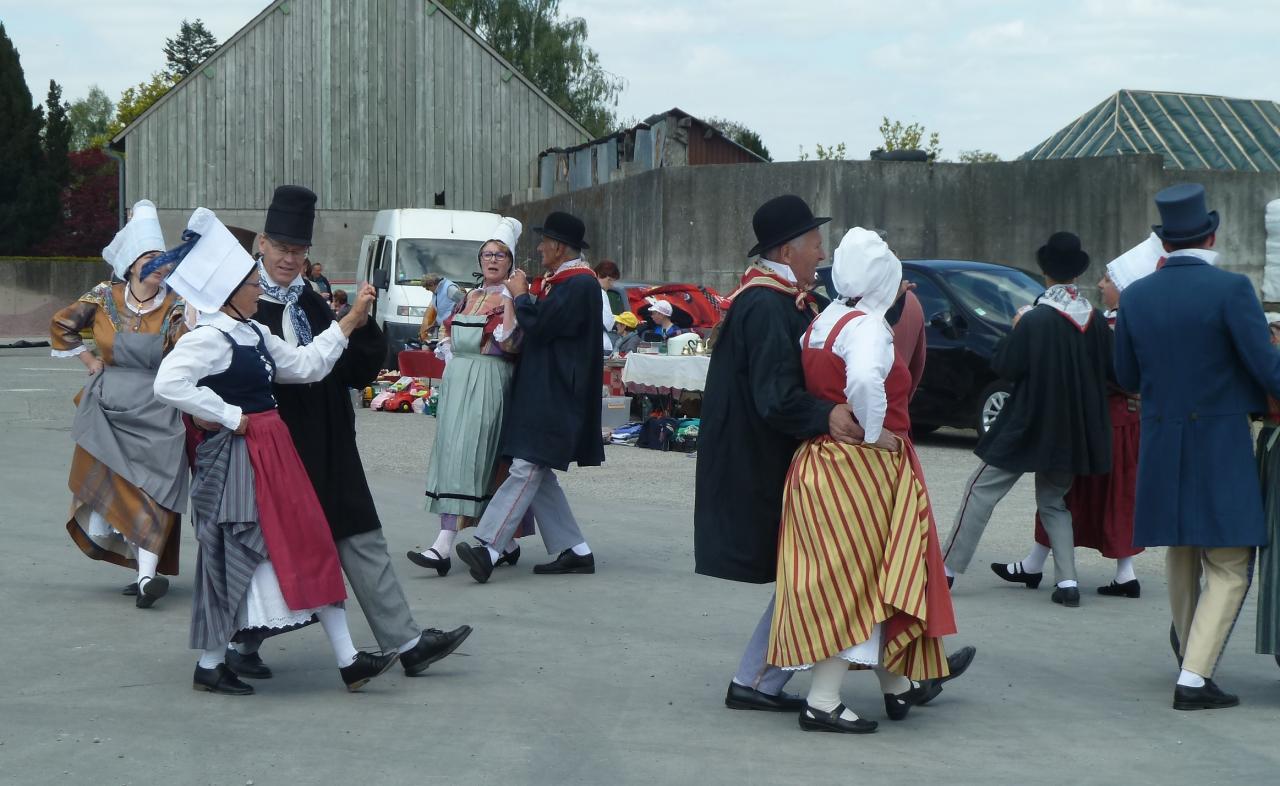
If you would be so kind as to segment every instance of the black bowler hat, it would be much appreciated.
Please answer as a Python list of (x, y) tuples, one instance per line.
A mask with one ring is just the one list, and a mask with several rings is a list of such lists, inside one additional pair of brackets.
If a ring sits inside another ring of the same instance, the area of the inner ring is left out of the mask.
[(546, 237), (563, 243), (572, 248), (580, 250), (589, 249), (588, 244), (583, 240), (585, 232), (585, 226), (582, 220), (566, 212), (557, 211), (549, 214), (544, 221), (543, 226), (534, 227), (534, 231), (539, 233)]
[(285, 185), (277, 187), (267, 212), (264, 234), (276, 241), (292, 244), (310, 246), (312, 241), (317, 195), (309, 189), (302, 186), (292, 185)]
[(1046, 244), (1039, 248), (1036, 255), (1038, 264), (1046, 276), (1056, 281), (1065, 282), (1075, 280), (1088, 269), (1090, 262), (1088, 254), (1083, 251), (1079, 237), (1073, 233), (1062, 231), (1052, 234)]
[(1158, 192), (1155, 199), (1162, 221), (1161, 225), (1153, 225), (1152, 229), (1161, 240), (1177, 243), (1197, 241), (1215, 233), (1219, 225), (1218, 211), (1208, 211), (1206, 205), (1206, 190), (1200, 183), (1186, 183), (1172, 186)]
[(772, 199), (763, 204), (755, 213), (752, 220), (754, 230), (758, 243), (748, 252), (748, 256), (756, 256), (769, 249), (777, 247), (806, 233), (813, 229), (830, 221), (830, 217), (815, 217), (807, 203), (800, 196), (784, 195)]

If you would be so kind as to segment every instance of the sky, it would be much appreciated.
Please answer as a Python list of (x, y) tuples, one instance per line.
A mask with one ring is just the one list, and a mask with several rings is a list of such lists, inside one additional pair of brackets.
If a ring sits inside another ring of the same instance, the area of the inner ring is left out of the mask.
[[(1280, 101), (1280, 2), (1272, 0), (916, 0), (896, 3), (876, 0), (561, 0), (562, 14), (584, 17), (602, 65), (626, 83), (616, 110), (621, 118), (641, 118), (676, 106), (698, 117), (720, 116), (743, 123), (760, 134), (775, 160), (795, 160), (802, 149), (846, 143), (849, 158), (863, 158), (882, 141), (878, 129), (884, 116), (939, 133), (944, 159), (978, 148), (1008, 159), (1027, 151), (1119, 89), (1168, 90)], [(175, 34), (182, 19), (202, 18), (220, 42), (229, 37), (267, 5), (267, 0), (116, 0), (106, 3), (83, 0), (0, 0), (0, 21), (19, 50), (33, 96), (42, 101), (51, 77), (63, 85), (65, 99), (80, 97), (95, 83), (113, 97), (163, 67), (163, 40)]]

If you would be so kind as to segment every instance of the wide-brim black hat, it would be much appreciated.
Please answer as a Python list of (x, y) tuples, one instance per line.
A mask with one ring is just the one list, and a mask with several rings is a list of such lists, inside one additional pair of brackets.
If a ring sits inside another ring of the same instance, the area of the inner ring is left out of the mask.
[(1171, 186), (1157, 193), (1155, 200), (1163, 223), (1152, 226), (1153, 232), (1162, 240), (1173, 243), (1184, 243), (1197, 241), (1217, 232), (1220, 221), (1217, 211), (1207, 211), (1205, 188), (1193, 182)]
[(753, 216), (752, 222), (757, 241), (756, 245), (748, 252), (748, 256), (756, 256), (796, 238), (830, 221), (829, 217), (815, 217), (809, 206), (801, 197), (789, 194), (773, 198), (762, 205)]
[(1063, 231), (1052, 234), (1047, 243), (1039, 248), (1036, 255), (1038, 265), (1047, 276), (1055, 281), (1065, 282), (1076, 279), (1088, 269), (1090, 262), (1089, 255), (1083, 251), (1079, 237), (1073, 233)]
[(542, 226), (534, 227), (534, 231), (544, 236), (563, 243), (572, 248), (580, 250), (589, 249), (589, 245), (584, 241), (585, 226), (582, 220), (571, 214), (565, 212), (558, 211), (548, 214)]
[(277, 188), (267, 212), (264, 233), (272, 239), (283, 243), (310, 246), (312, 243), (317, 195), (309, 189), (302, 186), (292, 185), (285, 185)]

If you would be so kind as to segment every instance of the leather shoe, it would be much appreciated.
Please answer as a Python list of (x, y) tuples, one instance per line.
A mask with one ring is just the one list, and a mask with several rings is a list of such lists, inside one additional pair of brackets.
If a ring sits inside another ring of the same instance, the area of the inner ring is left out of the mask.
[(492, 574), (494, 567), (487, 548), (482, 545), (473, 546), (467, 543), (458, 543), (455, 548), (456, 555), (468, 566), (471, 577), (478, 583), (486, 583)]
[(731, 681), (725, 699), (725, 706), (731, 709), (777, 712), (798, 712), (806, 706), (806, 700), (799, 696), (783, 692), (776, 695), (767, 694), (752, 688)]
[(169, 580), (162, 576), (155, 576), (140, 583), (138, 592), (135, 598), (135, 607), (143, 609), (152, 607), (155, 602), (166, 594), (169, 588)]
[(418, 675), (427, 669), (429, 665), (442, 659), (455, 651), (472, 632), (472, 628), (466, 624), (448, 632), (437, 629), (427, 629), (422, 631), (418, 644), (410, 650), (400, 655), (400, 661), (406, 675), (412, 677)]
[(521, 555), (521, 550), (518, 543), (512, 551), (502, 553), (499, 558), (495, 563), (495, 567), (497, 566), (508, 565), (513, 567), (517, 565)]
[(1097, 587), (1097, 594), (1105, 596), (1135, 598), (1140, 598), (1141, 594), (1141, 588), (1138, 579), (1134, 579), (1123, 583), (1118, 583), (1113, 580), (1108, 586)]
[(1224, 692), (1210, 679), (1206, 679), (1204, 686), (1196, 688), (1176, 684), (1173, 705), (1174, 710), (1195, 710), (1227, 708), (1237, 706), (1240, 702), (1238, 696)]
[(406, 555), (409, 560), (420, 567), (436, 570), (439, 576), (446, 576), (451, 568), (451, 558), (442, 555), (432, 547), (423, 552), (409, 550)]
[(883, 695), (887, 717), (893, 721), (900, 721), (906, 718), (911, 707), (925, 703), (941, 692), (941, 686), (932, 680), (926, 680), (917, 684), (907, 691), (897, 694), (887, 693)]
[(926, 705), (941, 693), (943, 684), (960, 676), (968, 669), (976, 654), (976, 648), (972, 646), (967, 646), (947, 656), (949, 672), (947, 676), (941, 678), (924, 681), (920, 684), (930, 686), (929, 692), (925, 694), (923, 698), (914, 703), (918, 706)]
[(805, 731), (814, 731), (856, 734), (863, 734), (875, 732), (878, 727), (877, 722), (859, 718), (855, 720), (846, 720), (840, 717), (846, 708), (843, 704), (838, 705), (833, 712), (827, 713), (810, 707), (806, 704), (799, 716), (799, 727)]
[(273, 675), (272, 671), (263, 661), (258, 652), (242, 654), (233, 648), (228, 648), (225, 659), (226, 665), (236, 676), (252, 679), (270, 679)]
[(348, 691), (353, 692), (357, 691), (374, 678), (386, 672), (398, 660), (399, 654), (394, 652), (388, 654), (363, 652), (359, 651), (353, 663), (340, 669), (341, 675)]
[(998, 576), (1006, 581), (1013, 583), (1021, 583), (1030, 589), (1037, 589), (1043, 578), (1043, 572), (1031, 573), (1024, 571), (1021, 562), (1017, 562), (1014, 570), (1010, 571), (1006, 563), (990, 563), (991, 570)]
[(1057, 587), (1053, 592), (1051, 599), (1055, 603), (1074, 608), (1080, 606), (1080, 595), (1078, 587)]
[(239, 680), (225, 664), (220, 664), (213, 668), (202, 668), (197, 664), (193, 679), (193, 690), (226, 695), (251, 695), (255, 692), (253, 687)]
[(136, 596), (138, 593), (138, 584), (135, 582), (124, 587), (120, 593), (124, 596)]
[(595, 570), (594, 554), (588, 554), (584, 556), (577, 555), (570, 549), (566, 549), (552, 562), (536, 565), (532, 571), (536, 574), (594, 574)]

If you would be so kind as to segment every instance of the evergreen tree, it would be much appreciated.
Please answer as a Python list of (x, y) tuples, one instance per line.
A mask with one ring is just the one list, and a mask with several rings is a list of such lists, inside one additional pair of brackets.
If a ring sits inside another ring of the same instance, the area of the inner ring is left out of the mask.
[(721, 131), (728, 138), (739, 145), (755, 153), (768, 161), (773, 161), (768, 149), (764, 144), (761, 138), (757, 133), (741, 123), (717, 117), (710, 117), (705, 122)]
[(17, 51), (8, 37), (4, 25), (0, 22), (0, 255), (12, 255), (24, 253), (34, 244), (44, 238), (59, 209), (57, 187), (48, 176), (44, 153), (41, 147), (42, 109), (33, 105)]
[(68, 106), (62, 102), (62, 89), (54, 80), (50, 80), (49, 89), (46, 101), (46, 118), (43, 143), (49, 175), (59, 189), (66, 188), (70, 178), (68, 155), (70, 146), (71, 128), (68, 116)]
[(72, 102), (68, 110), (68, 118), (71, 128), (70, 150), (78, 151), (93, 147), (101, 147), (105, 142), (105, 135), (115, 114), (115, 105), (100, 87), (92, 85), (87, 96)]
[(218, 42), (200, 19), (190, 22), (184, 18), (177, 37), (167, 39), (163, 50), (167, 61), (165, 73), (175, 83), (191, 73), (219, 48)]

